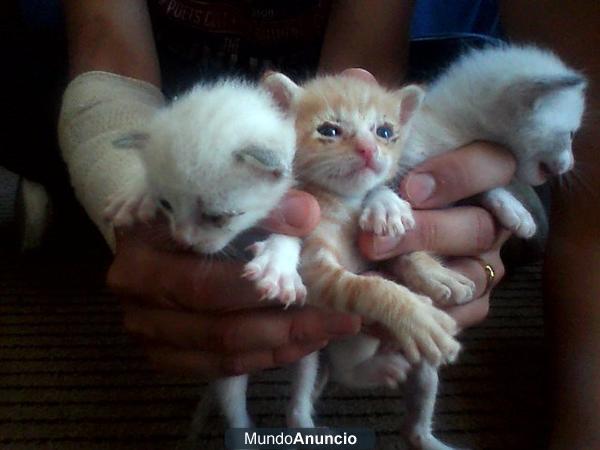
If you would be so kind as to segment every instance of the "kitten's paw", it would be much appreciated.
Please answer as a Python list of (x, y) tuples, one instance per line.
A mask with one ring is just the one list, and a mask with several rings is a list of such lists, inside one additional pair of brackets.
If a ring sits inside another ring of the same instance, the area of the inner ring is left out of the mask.
[(399, 197), (389, 189), (385, 189), (378, 192), (368, 199), (359, 219), (359, 225), (362, 230), (373, 233), (377, 235), (398, 236), (415, 227), (415, 222), (410, 204)]
[(248, 248), (256, 255), (251, 261), (246, 264), (242, 273), (242, 277), (254, 282), (261, 296), (261, 300), (270, 300), (277, 299), (286, 306), (296, 303), (304, 304), (307, 291), (296, 268), (297, 262), (286, 254), (285, 249), (276, 243), (266, 241), (254, 244)]
[(104, 219), (117, 227), (124, 227), (133, 225), (136, 221), (146, 222), (150, 220), (156, 215), (157, 207), (153, 198), (142, 188), (131, 188), (115, 194), (108, 198), (106, 207), (103, 212)]
[(441, 306), (446, 306), (463, 304), (472, 300), (474, 296), (476, 288), (475, 283), (468, 278), (459, 273), (445, 267), (434, 258), (421, 255), (408, 255), (400, 257), (396, 263), (398, 273), (402, 273), (402, 278), (406, 286), (431, 298), (434, 304)]
[(117, 227), (125, 227), (130, 226), (139, 220), (146, 221), (152, 218), (155, 213), (155, 209), (151, 206), (153, 202), (146, 196), (134, 197), (130, 195), (115, 195), (109, 199), (103, 213), (104, 219)]
[(517, 236), (525, 239), (530, 238), (535, 235), (537, 228), (534, 218), (521, 202), (509, 192), (502, 188), (498, 188), (484, 194), (484, 205), (491, 210), (501, 224), (501, 225), (510, 230)]
[(373, 386), (385, 386), (391, 388), (397, 388), (399, 384), (405, 382), (409, 371), (411, 367), (410, 363), (402, 356), (397, 353), (384, 354), (376, 355), (369, 360), (368, 370), (365, 374), (369, 379)]
[(288, 428), (315, 428), (315, 424), (312, 416), (309, 410), (305, 410), (298, 408), (293, 408), (288, 412), (286, 420)]
[(424, 359), (434, 366), (455, 361), (460, 350), (460, 344), (453, 336), (457, 331), (456, 322), (445, 312), (433, 306), (427, 305), (416, 299), (412, 304), (412, 308), (409, 312), (403, 311), (402, 317), (397, 319), (394, 333), (398, 340), (399, 347), (410, 363), (417, 363)]

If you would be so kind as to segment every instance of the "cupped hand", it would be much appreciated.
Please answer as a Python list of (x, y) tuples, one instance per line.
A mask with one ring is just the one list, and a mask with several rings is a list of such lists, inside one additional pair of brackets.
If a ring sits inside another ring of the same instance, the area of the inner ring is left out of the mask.
[[(516, 164), (511, 154), (500, 146), (485, 142), (477, 142), (430, 159), (413, 169), (403, 180), (399, 188), (401, 196), (412, 204), (416, 227), (400, 237), (378, 237), (364, 232), (359, 238), (359, 245), (364, 255), (373, 260), (385, 260), (397, 255), (420, 250), (427, 250), (435, 254), (449, 257), (447, 265), (471, 279), (476, 285), (475, 300), (463, 305), (451, 307), (447, 310), (456, 320), (461, 329), (480, 322), (488, 315), (490, 290), (504, 276), (504, 267), (500, 257), (500, 248), (510, 235), (507, 231), (499, 228), (491, 214), (482, 208), (474, 206), (445, 207), (453, 203), (508, 183), (512, 178)], [(485, 264), (489, 264), (495, 272), (494, 280), (489, 287)]]
[[(249, 372), (290, 363), (322, 347), (332, 338), (357, 333), (361, 323), (357, 317), (309, 308), (283, 310), (280, 306), (260, 303), (252, 285), (240, 278), (243, 262), (208, 259), (196, 254), (177, 250), (168, 238), (168, 229), (164, 220), (158, 219), (150, 224), (140, 224), (130, 228), (117, 230), (117, 252), (108, 273), (108, 285), (120, 298), (124, 311), (124, 327), (132, 335), (141, 341), (150, 360), (157, 369), (178, 373), (197, 375), (206, 379)], [(319, 209), (316, 200), (304, 192), (291, 191), (263, 224), (269, 230), (297, 236), (307, 235), (319, 221)]]

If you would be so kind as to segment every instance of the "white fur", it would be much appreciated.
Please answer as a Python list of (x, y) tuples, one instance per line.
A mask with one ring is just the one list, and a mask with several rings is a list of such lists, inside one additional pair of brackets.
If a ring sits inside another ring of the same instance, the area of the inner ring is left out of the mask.
[(286, 307), (297, 302), (303, 305), (306, 295), (306, 289), (297, 270), (300, 257), (301, 241), (297, 238), (274, 234), (264, 241), (253, 244), (250, 248), (254, 254), (254, 258), (244, 267), (243, 277), (255, 282), (262, 299), (272, 300), (279, 299)]
[[(470, 52), (456, 63), (432, 85), (425, 98), (424, 107), (416, 114), (401, 164), (406, 170), (429, 158), (477, 140), (488, 140), (503, 144), (513, 151), (518, 163), (517, 178), (529, 184), (538, 184), (546, 180), (540, 168), (541, 162), (553, 173), (561, 174), (573, 166), (570, 134), (579, 128), (583, 109), (583, 82), (575, 86), (532, 95), (530, 81), (579, 76), (550, 53), (531, 47), (507, 47)], [(363, 335), (330, 344), (328, 350), (332, 377), (344, 385), (357, 387), (394, 386), (408, 375), (407, 388), (407, 414), (404, 427), (408, 439), (413, 446), (425, 450), (452, 450), (432, 435), (431, 427), (438, 381), (437, 369), (424, 362), (410, 370), (404, 366), (402, 355), (381, 354), (378, 340)], [(437, 269), (431, 265), (419, 265), (418, 258), (398, 258), (407, 285), (428, 295), (441, 305), (460, 304), (472, 299), (475, 287), (472, 281), (440, 265)], [(530, 237), (536, 229), (533, 219), (517, 199), (504, 189), (499, 188), (483, 195), (483, 201), (498, 217), (503, 224), (522, 236)], [(377, 195), (367, 201), (361, 217), (361, 226), (378, 234), (393, 234), (395, 230), (386, 223), (390, 215), (397, 215), (395, 206)]]
[[(476, 140), (487, 140), (506, 145), (516, 156), (520, 164), (544, 158), (550, 152), (570, 151), (570, 141), (565, 140), (559, 149), (555, 148), (556, 134), (574, 132), (580, 127), (584, 106), (583, 90), (586, 82), (569, 88), (552, 90), (536, 96), (531, 89), (527, 90), (527, 82), (557, 79), (563, 77), (581, 77), (578, 73), (564, 65), (560, 59), (550, 52), (531, 46), (502, 46), (469, 52), (455, 63), (431, 85), (426, 95), (423, 108), (415, 117), (404, 163), (413, 166), (434, 155), (446, 152)], [(537, 175), (523, 170), (517, 174), (521, 180), (530, 184), (538, 182)], [(533, 101), (524, 105), (524, 94), (532, 95)]]
[[(424, 108), (416, 115), (402, 166), (406, 170), (431, 157), (457, 148), (477, 140), (485, 140), (501, 144), (512, 151), (517, 161), (517, 181), (536, 186), (545, 182), (549, 174), (560, 175), (573, 168), (572, 135), (580, 127), (583, 113), (585, 80), (575, 71), (569, 68), (553, 53), (531, 46), (506, 46), (469, 52), (456, 62), (438, 79), (432, 84), (425, 98)], [(512, 214), (503, 209), (497, 216), (501, 223), (520, 237), (531, 237), (535, 231), (523, 213), (522, 205), (518, 212), (513, 208)], [(558, 80), (578, 77), (582, 81), (569, 86), (550, 88), (553, 84), (559, 87)], [(496, 207), (492, 212), (500, 212)], [(515, 220), (515, 214), (521, 217)]]
[[(106, 210), (107, 216), (119, 225), (129, 225), (133, 218), (146, 218), (151, 215), (148, 205), (141, 211), (137, 208), (143, 195), (152, 198), (155, 208), (159, 208), (161, 199), (168, 201), (174, 211), (164, 211), (170, 220), (173, 237), (184, 245), (192, 247), (202, 253), (214, 253), (220, 251), (238, 234), (254, 225), (275, 207), (292, 183), (291, 171), (295, 148), (295, 133), (292, 120), (276, 106), (275, 102), (266, 90), (235, 80), (226, 80), (214, 85), (199, 85), (167, 107), (159, 111), (145, 130), (139, 132), (143, 137), (131, 145), (137, 148), (145, 167), (145, 180), (132, 180), (132, 185), (116, 197)], [(250, 149), (268, 151), (273, 163), (273, 168), (263, 168), (240, 156), (240, 152)], [(236, 213), (222, 226), (216, 226), (203, 219), (202, 214), (219, 215), (225, 213)]]
[[(225, 80), (213, 85), (199, 85), (159, 112), (144, 129), (134, 131), (116, 140), (114, 145), (126, 151), (138, 151), (145, 169), (144, 176), (134, 180), (110, 200), (104, 214), (117, 226), (128, 226), (139, 220), (148, 221), (160, 209), (169, 218), (172, 238), (200, 253), (210, 254), (220, 251), (240, 233), (252, 227), (275, 207), (292, 184), (291, 173), (296, 141), (293, 119), (278, 100), (276, 93), (235, 80)], [(304, 299), (306, 291), (296, 270), (300, 248), (299, 239), (283, 239), (276, 235), (254, 245), (255, 259), (246, 266), (245, 275), (255, 281), (266, 298), (278, 298), (287, 305)], [(247, 375), (219, 379), (213, 385), (214, 393), (230, 427), (251, 427), (252, 423), (246, 408)], [(190, 440), (196, 439), (203, 424), (204, 408), (200, 407), (192, 424)], [(294, 415), (300, 423), (307, 423), (310, 413), (302, 402), (295, 402)], [(301, 377), (296, 389), (300, 392), (313, 387), (315, 381), (308, 377)], [(302, 363), (310, 369), (315, 363), (308, 359)], [(226, 217), (224, 223), (210, 218)]]

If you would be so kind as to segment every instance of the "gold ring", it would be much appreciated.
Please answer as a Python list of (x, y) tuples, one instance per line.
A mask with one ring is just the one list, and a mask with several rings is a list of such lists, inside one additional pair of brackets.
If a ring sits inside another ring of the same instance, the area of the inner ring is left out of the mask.
[(487, 277), (487, 282), (484, 290), (481, 296), (488, 294), (491, 290), (496, 276), (494, 268), (488, 263), (482, 259), (478, 257), (474, 257), (474, 260), (478, 262), (482, 267)]

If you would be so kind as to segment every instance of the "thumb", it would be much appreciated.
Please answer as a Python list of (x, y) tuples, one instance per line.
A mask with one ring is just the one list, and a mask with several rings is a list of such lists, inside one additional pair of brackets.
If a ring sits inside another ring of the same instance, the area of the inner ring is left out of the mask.
[(283, 234), (302, 237), (308, 235), (315, 228), (319, 221), (320, 217), (320, 208), (316, 199), (310, 194), (302, 191), (294, 190), (290, 190), (285, 196), (279, 204), (260, 225), (262, 227), (270, 231)]

